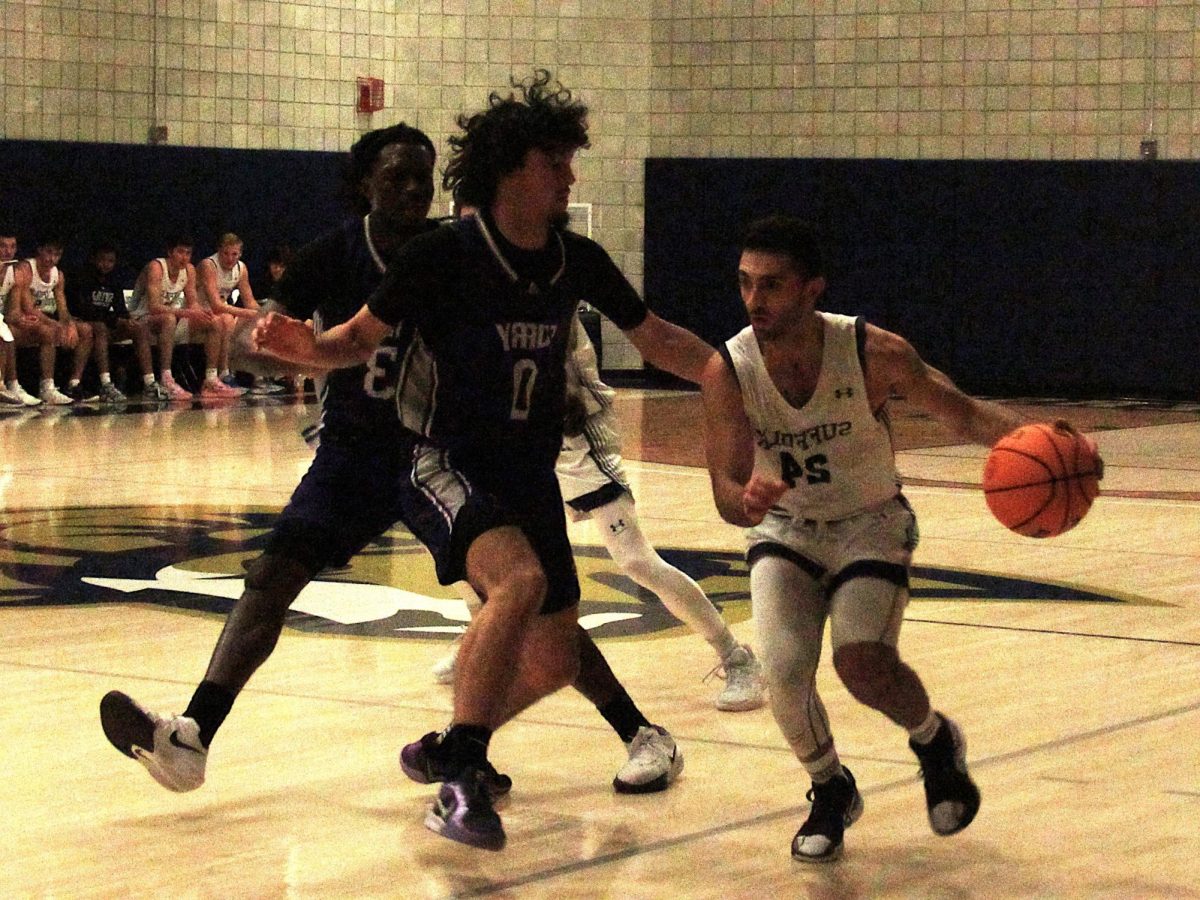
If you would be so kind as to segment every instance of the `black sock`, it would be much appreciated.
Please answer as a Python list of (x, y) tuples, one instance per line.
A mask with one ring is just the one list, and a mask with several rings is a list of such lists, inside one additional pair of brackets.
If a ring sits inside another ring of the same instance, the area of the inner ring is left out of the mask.
[(237, 697), (237, 693), (210, 681), (201, 681), (183, 715), (195, 720), (199, 727), (201, 743), (207, 748), (219, 728), (229, 713)]
[(458, 773), (467, 768), (483, 769), (487, 763), (487, 751), (492, 731), (484, 726), (455, 724), (446, 731), (441, 744), (447, 750), (453, 763), (452, 769)]
[(613, 728), (624, 743), (631, 742), (641, 727), (648, 727), (652, 725), (636, 706), (625, 690), (621, 688), (618, 694), (611, 700), (602, 706), (597, 706), (598, 710), (603, 717)]

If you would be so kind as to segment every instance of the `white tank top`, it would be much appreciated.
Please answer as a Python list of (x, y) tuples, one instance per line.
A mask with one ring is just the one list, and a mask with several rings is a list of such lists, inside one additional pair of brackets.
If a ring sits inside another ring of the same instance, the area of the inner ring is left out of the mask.
[[(168, 308), (181, 309), (185, 304), (184, 289), (187, 283), (187, 268), (182, 266), (173, 282), (170, 278), (168, 264), (166, 258), (157, 258), (162, 273), (161, 284), (163, 304)], [(146, 315), (149, 311), (145, 279), (139, 279), (135, 287), (132, 299), (128, 308), (131, 315), (137, 317)]]
[(3, 304), (11, 290), (15, 280), (14, 272), (18, 261), (14, 260), (11, 262), (0, 264), (0, 271), (2, 271), (2, 276), (0, 276), (0, 317), (4, 311)]
[(217, 253), (205, 258), (213, 264), (216, 274), (215, 281), (217, 291), (222, 300), (229, 302), (231, 294), (237, 289), (242, 275), (242, 264), (240, 260), (235, 264), (232, 270), (226, 270), (222, 268)]
[(818, 520), (840, 520), (894, 497), (901, 489), (885, 409), (877, 417), (871, 410), (858, 348), (858, 318), (818, 312), (824, 324), (824, 349), (817, 384), (811, 398), (800, 408), (793, 407), (783, 396), (770, 377), (752, 328), (745, 328), (726, 343), (756, 440), (754, 470), (786, 481), (790, 486), (771, 514)]
[(48, 316), (56, 316), (58, 311), (55, 289), (59, 279), (59, 271), (57, 267), (52, 267), (49, 277), (45, 281), (40, 277), (35, 259), (30, 258), (28, 262), (31, 269), (30, 289), (35, 307)]

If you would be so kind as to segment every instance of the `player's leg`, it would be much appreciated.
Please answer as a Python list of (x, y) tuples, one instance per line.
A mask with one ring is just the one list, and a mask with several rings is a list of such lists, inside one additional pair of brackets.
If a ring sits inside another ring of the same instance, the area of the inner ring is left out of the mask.
[(749, 647), (738, 642), (717, 610), (696, 582), (678, 569), (665, 562), (645, 537), (640, 527), (633, 498), (627, 491), (623, 491), (610, 501), (589, 512), (609, 553), (620, 569), (638, 585), (656, 594), (671, 613), (711, 645), (718, 658), (717, 672), (722, 672), (727, 684), (715, 702), (719, 709), (730, 711), (752, 710), (764, 705), (760, 664)]
[(861, 516), (862, 524), (844, 538), (846, 558), (858, 557), (844, 564), (829, 580), (831, 641), (836, 672), (852, 695), (863, 704), (882, 713), (909, 733), (910, 746), (921, 762), (931, 828), (940, 835), (953, 834), (968, 826), (979, 809), (980, 795), (966, 768), (966, 741), (958, 725), (933, 709), (921, 677), (899, 657), (898, 638), (909, 596), (908, 565), (916, 542), (915, 520), (906, 503), (897, 500), (881, 513)]
[(75, 319), (75, 323), (78, 339), (72, 353), (72, 363), (67, 388), (67, 394), (76, 402), (88, 402), (98, 399), (98, 395), (85, 394), (81, 385), (83, 373), (94, 348), (95, 334), (94, 323)]
[(225, 384), (219, 378), (222, 354), (227, 346), (229, 316), (219, 315), (213, 317), (211, 322), (203, 326), (203, 341), (205, 361), (205, 373), (200, 392), (202, 396), (211, 397), (233, 398), (241, 395), (242, 391)]
[(38, 398), (28, 393), (20, 383), (17, 368), (17, 361), (16, 350), (19, 339), (19, 328), (12, 326), (6, 339), (0, 341), (0, 370), (3, 376), (4, 402), (13, 405), (32, 407), (41, 405), (42, 401)]
[[(624, 793), (644, 793), (662, 790), (674, 781), (683, 768), (683, 755), (666, 729), (649, 721), (629, 696), (595, 643), (583, 628), (579, 626), (580, 671), (572, 685), (591, 702), (625, 745), (628, 757), (614, 778), (614, 789)], [(453, 683), (459, 644), (457, 640), (450, 650), (432, 669), (439, 683)], [(458, 587), (470, 614), (474, 616), (483, 604), (474, 590), (464, 582)], [(532, 699), (510, 695), (502, 720), (507, 721), (532, 703)], [(504, 789), (493, 794), (505, 792), (510, 782), (502, 775)], [(412, 754), (417, 753), (416, 745), (410, 745)], [(438, 736), (428, 734), (424, 741)]]
[(94, 339), (93, 355), (98, 373), (100, 390), (100, 399), (106, 403), (120, 403), (126, 399), (124, 393), (120, 391), (112, 381), (110, 367), (110, 354), (109, 350), (111, 342), (120, 332), (119, 327), (120, 320), (113, 320), (111, 329), (108, 322), (100, 321), (92, 322)]
[(395, 508), (386, 485), (397, 477), (401, 462), (390, 452), (367, 457), (331, 443), (323, 443), (304, 478), (274, 525), (264, 553), (248, 565), (244, 588), (230, 613), (211, 656), (206, 672), (182, 715), (162, 717), (121, 693), (113, 690), (101, 701), (101, 719), (107, 737), (121, 752), (140, 761), (160, 784), (174, 791), (192, 791), (204, 782), (208, 748), (249, 678), (271, 654), (282, 631), (289, 606), (304, 587), (326, 564), (343, 564), (395, 521)]
[(840, 763), (826, 712), (815, 687), (828, 601), (819, 582), (822, 567), (784, 547), (759, 544), (751, 552), (751, 594), (772, 713), (785, 739), (813, 781), (808, 796), (812, 803), (809, 816), (792, 839), (792, 856), (800, 862), (830, 862), (841, 855), (844, 829), (854, 822), (862, 812), (862, 801), (851, 773)]

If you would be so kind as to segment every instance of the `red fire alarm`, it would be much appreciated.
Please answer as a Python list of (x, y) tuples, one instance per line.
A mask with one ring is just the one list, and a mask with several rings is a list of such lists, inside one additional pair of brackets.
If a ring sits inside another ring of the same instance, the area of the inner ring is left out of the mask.
[(384, 82), (381, 78), (365, 77), (357, 77), (358, 96), (357, 111), (363, 113), (371, 113), (384, 109)]

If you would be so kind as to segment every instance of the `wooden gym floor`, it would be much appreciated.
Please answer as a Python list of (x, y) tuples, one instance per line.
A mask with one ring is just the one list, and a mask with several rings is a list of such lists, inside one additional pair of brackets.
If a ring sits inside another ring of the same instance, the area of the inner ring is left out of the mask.
[[(682, 778), (662, 795), (618, 797), (609, 785), (625, 751), (592, 708), (569, 691), (546, 700), (496, 735), (493, 758), (516, 782), (504, 815), (510, 846), (496, 855), (436, 838), (420, 824), (432, 789), (406, 781), (395, 763), (401, 745), (446, 722), (451, 698), (427, 673), (464, 616), (452, 593), (436, 586), (422, 549), (400, 530), (305, 593), (276, 653), (252, 681), (213, 745), (205, 787), (190, 795), (170, 795), (107, 743), (98, 724), (97, 701), (115, 687), (162, 711), (181, 711), (200, 677), (242, 574), (310, 458), (297, 433), (314, 415), (311, 403), (242, 400), (103, 413), (95, 408), (0, 413), (0, 734), (0, 802), (7, 834), (1, 897), (714, 897), (1200, 897), (1200, 472), (1200, 409), (1146, 404), (1023, 404), (1039, 420), (1065, 415), (1095, 436), (1108, 463), (1103, 495), (1077, 530), (1044, 542), (1009, 534), (990, 518), (977, 487), (985, 449), (959, 445), (929, 422), (898, 410), (899, 461), (923, 534), (901, 651), (922, 675), (936, 703), (963, 725), (984, 807), (968, 831), (947, 840), (929, 832), (915, 763), (898, 728), (853, 702), (823, 663), (820, 682), (843, 756), (857, 776), (867, 804), (838, 864), (813, 868), (790, 860), (789, 841), (806, 814), (807, 780), (765, 710), (733, 714), (715, 711), (710, 650), (616, 572), (587, 523), (573, 527), (584, 590), (581, 613), (636, 702), (677, 737), (687, 760)], [(709, 495), (696, 394), (622, 390), (619, 404), (643, 528), (666, 557), (702, 582), (741, 638), (753, 641), (739, 531), (719, 521)]]

